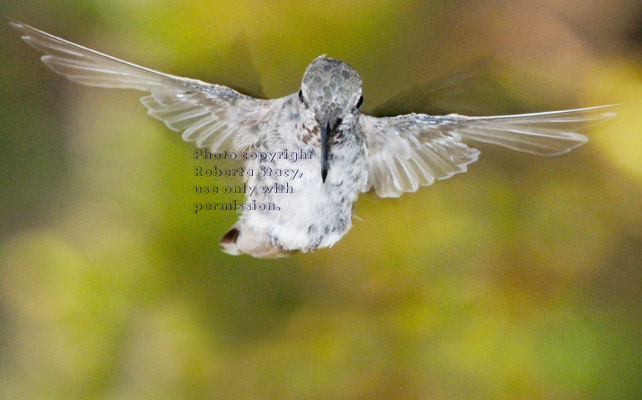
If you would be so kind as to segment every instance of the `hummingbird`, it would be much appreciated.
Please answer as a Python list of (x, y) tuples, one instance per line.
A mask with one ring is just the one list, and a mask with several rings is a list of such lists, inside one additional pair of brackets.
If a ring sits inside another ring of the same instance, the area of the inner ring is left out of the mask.
[[(257, 99), (225, 86), (171, 75), (133, 64), (62, 39), (12, 19), (9, 24), (20, 31), (25, 42), (44, 54), (41, 59), (50, 69), (76, 83), (92, 86), (140, 90), (148, 93), (140, 99), (150, 115), (164, 122), (168, 128), (181, 133), (183, 139), (211, 152), (223, 151), (268, 153), (302, 151), (311, 156), (296, 161), (297, 177), (269, 174), (244, 175), (245, 184), (256, 187), (289, 185), (290, 193), (278, 193), (256, 190), (252, 201), (276, 204), (276, 209), (243, 208), (238, 220), (220, 240), (221, 250), (232, 255), (246, 254), (261, 258), (270, 258), (331, 247), (347, 233), (352, 225), (352, 208), (360, 192), (374, 191), (380, 197), (398, 197), (402, 194), (467, 171), (467, 166), (478, 159), (480, 151), (466, 143), (483, 142), (537, 155), (552, 156), (565, 153), (587, 142), (588, 138), (576, 132), (588, 123), (602, 122), (615, 115), (610, 105), (557, 111), (495, 116), (431, 115), (419, 113), (380, 118), (362, 113), (362, 80), (357, 71), (346, 63), (323, 55), (313, 60), (305, 69), (299, 91), (278, 99)], [(257, 171), (264, 166), (278, 170), (292, 168), (292, 160), (277, 158), (269, 162), (255, 158), (245, 160), (245, 169)]]

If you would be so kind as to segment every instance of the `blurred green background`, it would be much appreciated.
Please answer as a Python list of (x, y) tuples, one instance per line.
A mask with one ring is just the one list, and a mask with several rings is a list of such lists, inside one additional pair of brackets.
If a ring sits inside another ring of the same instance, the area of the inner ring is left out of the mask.
[[(399, 93), (439, 80), (458, 68), (491, 58), (485, 73), (496, 83), (483, 95), (435, 99), (453, 112), (464, 112), (472, 102), (483, 113), (548, 110), (624, 102), (616, 120), (587, 132), (592, 141), (564, 157), (542, 158), (481, 145), (482, 156), (467, 172), (397, 199), (380, 199), (371, 193), (360, 196), (352, 231), (332, 249), (270, 261), (228, 256), (218, 250), (218, 241), (237, 218), (231, 213), (192, 214), (192, 148), (161, 123), (147, 116), (136, 92), (80, 87), (49, 71), (5, 20), (0, 26), (0, 98), (0, 399), (641, 399), (642, 390), (642, 6), (639, 0), (400, 1), (387, 0), (304, 2), (252, 1), (2, 0), (0, 13), (100, 51), (161, 71), (223, 84), (273, 98), (296, 92), (305, 66), (320, 53), (344, 60), (357, 69), (364, 80), (364, 111), (373, 110)], [(405, 104), (425, 112), (426, 104)]]

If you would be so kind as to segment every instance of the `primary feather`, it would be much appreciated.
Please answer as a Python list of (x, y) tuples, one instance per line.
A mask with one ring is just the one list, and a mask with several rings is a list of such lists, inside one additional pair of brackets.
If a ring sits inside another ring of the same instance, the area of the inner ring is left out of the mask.
[(57, 37), (17, 21), (10, 21), (12, 26), (22, 32), (22, 40), (45, 54), (40, 59), (54, 71), (77, 83), (99, 87), (133, 89), (150, 92), (150, 95), (141, 98), (141, 102), (149, 109), (148, 114), (163, 121), (172, 130), (183, 132), (182, 138), (212, 151), (247, 148), (261, 138), (261, 132), (258, 126), (268, 113), (272, 102), (268, 100), (260, 100), (242, 94), (228, 87), (176, 76), (156, 71), (104, 54)]

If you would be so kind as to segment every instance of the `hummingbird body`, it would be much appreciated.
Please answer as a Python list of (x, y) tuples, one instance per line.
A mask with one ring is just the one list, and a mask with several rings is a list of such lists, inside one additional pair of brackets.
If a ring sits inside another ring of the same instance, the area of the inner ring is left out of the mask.
[[(607, 106), (528, 114), (482, 117), (468, 117), (454, 114), (439, 116), (415, 113), (393, 117), (377, 118), (361, 113), (362, 81), (356, 71), (344, 62), (321, 56), (312, 61), (305, 71), (299, 92), (275, 100), (263, 100), (244, 95), (228, 87), (162, 73), (115, 58), (70, 42), (16, 21), (10, 24), (22, 33), (24, 41), (44, 54), (40, 59), (54, 71), (77, 83), (93, 86), (134, 89), (148, 92), (141, 100), (150, 115), (163, 121), (170, 129), (181, 132), (184, 140), (212, 151), (250, 151), (263, 152), (304, 151), (312, 156), (296, 160), (297, 177), (256, 173), (244, 177), (247, 184), (257, 188), (247, 200), (275, 204), (275, 210), (244, 209), (239, 220), (220, 240), (223, 251), (233, 255), (246, 254), (258, 257), (276, 257), (297, 251), (304, 252), (331, 246), (343, 237), (351, 227), (352, 207), (360, 192), (372, 190), (380, 197), (395, 197), (467, 170), (467, 165), (477, 160), (480, 151), (467, 145), (467, 141), (484, 142), (534, 154), (550, 156), (564, 153), (587, 142), (588, 138), (575, 132), (589, 123), (600, 123), (615, 115)], [(273, 169), (291, 169), (295, 165), (286, 158), (276, 158), (270, 162), (252, 159), (244, 167), (259, 172), (263, 166)], [(267, 189), (287, 186), (288, 193)]]
[[(258, 144), (257, 152), (276, 152), (284, 149), (310, 151), (311, 158), (297, 160), (296, 164), (300, 177), (293, 179), (282, 176), (255, 174), (247, 178), (247, 184), (258, 188), (251, 197), (258, 202), (275, 204), (279, 210), (266, 211), (250, 210), (244, 212), (237, 223), (221, 240), (222, 249), (229, 254), (247, 253), (262, 257), (274, 257), (284, 255), (291, 251), (308, 251), (331, 246), (344, 236), (351, 227), (352, 207), (366, 181), (365, 143), (356, 124), (348, 125), (335, 137), (329, 162), (331, 166), (324, 183), (319, 172), (321, 161), (321, 133), (312, 111), (302, 103), (297, 95), (291, 95), (283, 99), (282, 106), (266, 124), (265, 129), (268, 133), (265, 139)], [(285, 157), (268, 163), (253, 159), (247, 164), (247, 168), (259, 171), (261, 166), (279, 169), (292, 168), (293, 163)], [(291, 193), (281, 193), (260, 188), (287, 184), (292, 188)]]

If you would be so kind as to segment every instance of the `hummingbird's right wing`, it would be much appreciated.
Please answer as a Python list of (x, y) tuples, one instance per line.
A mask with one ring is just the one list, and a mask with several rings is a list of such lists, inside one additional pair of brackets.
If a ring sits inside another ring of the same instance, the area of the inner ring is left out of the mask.
[(259, 126), (269, 113), (273, 100), (260, 100), (242, 94), (228, 87), (175, 76), (159, 72), (118, 59), (67, 41), (17, 21), (11, 20), (11, 25), (22, 33), (22, 39), (31, 46), (45, 54), (40, 58), (49, 68), (75, 82), (91, 86), (133, 89), (150, 92), (140, 100), (148, 109), (148, 114), (163, 121), (172, 130), (182, 132), (182, 138), (199, 146), (208, 148), (212, 152), (224, 149), (239, 150), (253, 146), (261, 137)]
[(416, 191), (420, 186), (431, 185), (437, 179), (444, 179), (467, 170), (467, 165), (477, 160), (480, 153), (477, 149), (469, 147), (464, 143), (464, 139), (500, 145), (511, 149), (539, 155), (552, 156), (567, 152), (587, 142), (588, 138), (575, 132), (592, 124), (600, 123), (616, 115), (612, 111), (613, 106), (602, 106), (590, 108), (527, 114), (487, 117), (469, 117), (453, 114), (442, 116), (431, 116), (424, 114), (411, 114), (394, 117), (378, 118), (361, 114), (359, 122), (366, 141), (368, 178), (364, 191), (372, 189), (381, 197), (398, 197), (404, 192)]

